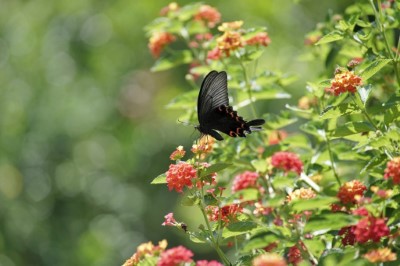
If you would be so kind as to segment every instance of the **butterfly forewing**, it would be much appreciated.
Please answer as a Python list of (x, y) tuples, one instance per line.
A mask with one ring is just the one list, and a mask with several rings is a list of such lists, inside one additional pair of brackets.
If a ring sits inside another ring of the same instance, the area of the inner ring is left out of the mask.
[(200, 124), (204, 124), (211, 115), (213, 110), (218, 107), (222, 105), (229, 105), (228, 95), (227, 90), (227, 74), (223, 71), (218, 73), (217, 71), (211, 71), (204, 79), (202, 84), (198, 98), (198, 117)]

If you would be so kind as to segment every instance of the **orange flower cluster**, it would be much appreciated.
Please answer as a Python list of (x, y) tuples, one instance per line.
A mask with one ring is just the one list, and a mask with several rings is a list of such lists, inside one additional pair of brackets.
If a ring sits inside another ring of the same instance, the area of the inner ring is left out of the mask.
[(339, 71), (331, 82), (331, 87), (327, 90), (337, 96), (341, 94), (346, 92), (355, 93), (357, 89), (356, 87), (362, 85), (362, 81), (360, 76), (355, 75), (353, 71)]
[(227, 205), (221, 208), (217, 206), (207, 206), (206, 209), (208, 215), (208, 219), (211, 221), (217, 221), (222, 220), (225, 225), (229, 223), (230, 221), (235, 220), (238, 214), (241, 213), (243, 208), (240, 205), (236, 204), (230, 204), (232, 205)]
[(179, 247), (172, 248), (167, 250), (162, 253), (159, 260), (157, 264), (157, 266), (163, 266), (180, 265), (187, 262), (191, 262), (194, 261), (190, 258), (194, 255), (190, 250), (182, 246), (177, 246)]
[(298, 173), (296, 174), (300, 174), (303, 168), (303, 164), (299, 157), (295, 153), (289, 152), (275, 152), (271, 159), (271, 164), (276, 168), (284, 170), (286, 172), (292, 171)]
[(252, 265), (255, 266), (286, 266), (287, 264), (284, 258), (283, 258), (279, 255), (275, 253), (266, 253), (268, 254), (264, 254), (260, 255), (253, 260)]
[(386, 248), (381, 248), (374, 250), (372, 250), (365, 254), (364, 257), (365, 258), (369, 261), (373, 263), (384, 262), (392, 261), (396, 261), (397, 260), (397, 256), (395, 252), (394, 254), (390, 249), (385, 247)]
[(295, 190), (287, 196), (287, 202), (290, 202), (294, 200), (301, 199), (308, 199), (315, 198), (316, 196), (316, 194), (313, 189), (309, 188), (301, 188), (296, 190)]
[(273, 131), (268, 135), (268, 139), (269, 145), (274, 145), (279, 143), (283, 140), (288, 136), (288, 133), (286, 131), (282, 130), (275, 130), (277, 131)]
[(152, 242), (144, 243), (138, 246), (138, 247), (135, 254), (124, 263), (123, 266), (132, 266), (137, 265), (140, 261), (146, 257), (150, 257), (157, 256), (165, 250), (168, 244), (166, 240), (163, 240), (159, 242), (158, 246), (154, 246)]
[(194, 20), (198, 21), (202, 21), (207, 24), (208, 27), (211, 28), (215, 27), (218, 22), (219, 24), (220, 18), (221, 20), (221, 15), (218, 11), (218, 10), (208, 5), (202, 5), (197, 13), (194, 17)]
[(353, 181), (346, 182), (345, 184), (341, 186), (337, 195), (337, 196), (340, 200), (342, 204), (355, 204), (357, 201), (356, 197), (360, 197), (363, 196), (364, 191), (367, 189), (365, 185), (361, 182), (357, 180), (353, 180)]
[(225, 31), (223, 35), (218, 38), (217, 39), (217, 46), (220, 51), (224, 52), (227, 57), (229, 57), (231, 52), (237, 49), (242, 46), (242, 40), (241, 35), (239, 32), (231, 31)]
[(185, 153), (186, 153), (184, 149), (183, 150), (183, 146), (178, 146), (174, 152), (170, 155), (170, 159), (173, 160), (178, 160), (184, 157)]
[(176, 2), (171, 2), (169, 5), (161, 9), (160, 14), (161, 16), (165, 16), (169, 14), (171, 12), (173, 12), (179, 10), (180, 7), (179, 6)]
[(156, 32), (150, 38), (148, 46), (152, 55), (157, 59), (160, 55), (165, 46), (175, 41), (176, 37), (170, 33), (166, 32)]
[(397, 158), (394, 158), (390, 161), (387, 164), (387, 166), (384, 172), (385, 172), (384, 178), (387, 179), (391, 178), (392, 179), (394, 184), (400, 184), (400, 157), (395, 157)]
[(201, 138), (198, 142), (198, 144), (196, 144), (192, 145), (192, 147), (191, 151), (195, 154), (199, 154), (203, 156), (204, 156), (212, 152), (213, 151), (213, 147), (215, 143), (215, 139), (206, 135), (205, 135), (201, 137)]
[(185, 162), (181, 162), (177, 164), (171, 164), (168, 171), (166, 173), (166, 179), (169, 190), (175, 189), (179, 193), (183, 192), (183, 187), (186, 186), (190, 188), (192, 187), (192, 179), (196, 178), (196, 171), (191, 164)]

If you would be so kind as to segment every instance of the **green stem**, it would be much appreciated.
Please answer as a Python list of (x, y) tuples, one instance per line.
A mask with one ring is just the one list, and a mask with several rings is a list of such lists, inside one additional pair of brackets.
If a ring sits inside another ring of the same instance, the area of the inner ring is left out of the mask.
[(378, 31), (382, 34), (387, 52), (389, 56), (393, 61), (393, 65), (399, 88), (400, 86), (400, 74), (397, 66), (397, 62), (395, 57), (392, 52), (389, 45), (384, 26), (381, 21), (382, 14), (381, 1), (382, 0), (377, 0), (377, 1), (379, 12), (376, 8), (373, 0), (369, 0), (370, 3), (374, 11), (376, 19), (375, 20), (378, 26)]
[(325, 137), (327, 145), (329, 155), (331, 163), (332, 170), (337, 182), (338, 182), (339, 186), (341, 186), (341, 182), (339, 177), (336, 171), (335, 163), (334, 160), (329, 137), (326, 134), (327, 129), (326, 131), (327, 126), (325, 122)]
[[(213, 234), (213, 232), (207, 216), (205, 210), (206, 206), (204, 200), (204, 190), (203, 186), (200, 190), (200, 204), (198, 204), (199, 207), (201, 211), (207, 227), (209, 234), (209, 238), (211, 242), (213, 248), (215, 249), (219, 256), (222, 261), (223, 261), (224, 265), (231, 265), (230, 261), (228, 260), (223, 252), (220, 248), (218, 242), (215, 238)], [(197, 166), (199, 169), (200, 159), (201, 161), (200, 153), (199, 156), (195, 159), (197, 159)], [(197, 180), (199, 177), (199, 173), (197, 170)]]
[(375, 130), (379, 130), (379, 129), (375, 124), (367, 112), (365, 106), (364, 108), (363, 104), (357, 104), (356, 100), (354, 95), (351, 95), (351, 98), (355, 105), (359, 107), (366, 118), (371, 124), (375, 129)]
[(256, 111), (254, 107), (253, 99), (252, 95), (251, 86), (247, 72), (246, 68), (243, 63), (240, 59), (240, 57), (238, 57), (239, 62), (241, 67), (243, 71), (244, 78), (246, 86), (246, 90), (249, 98), (251, 109), (254, 117), (258, 116), (257, 115)]

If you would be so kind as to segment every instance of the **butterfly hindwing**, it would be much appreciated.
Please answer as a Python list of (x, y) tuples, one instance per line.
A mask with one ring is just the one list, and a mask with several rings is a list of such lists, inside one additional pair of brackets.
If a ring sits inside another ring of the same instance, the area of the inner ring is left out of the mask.
[(261, 130), (261, 125), (266, 122), (262, 119), (258, 119), (247, 122), (233, 110), (229, 104), (227, 82), (227, 76), (226, 72), (211, 71), (204, 79), (202, 83), (198, 98), (198, 114), (199, 126), (197, 127), (202, 134), (210, 135), (218, 140), (223, 140), (222, 136), (217, 131), (222, 132), (232, 137), (246, 137), (245, 133), (251, 133), (252, 131)]

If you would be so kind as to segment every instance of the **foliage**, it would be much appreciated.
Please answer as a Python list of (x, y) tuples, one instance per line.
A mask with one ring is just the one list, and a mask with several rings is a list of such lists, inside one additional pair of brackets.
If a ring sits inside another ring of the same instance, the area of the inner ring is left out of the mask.
[[(172, 214), (167, 215), (164, 224), (184, 230), (192, 242), (210, 244), (225, 265), (262, 265), (262, 261), (275, 260), (276, 265), (332, 265), (365, 264), (379, 262), (393, 263), (399, 255), (399, 205), (400, 162), (398, 118), (400, 81), (398, 32), (400, 17), (400, 8), (395, 1), (371, 1), (358, 1), (347, 7), (343, 15), (331, 15), (307, 36), (305, 43), (310, 45), (310, 53), (314, 58), (326, 62), (318, 80), (308, 81), (307, 92), (299, 101), (297, 106), (288, 105), (277, 114), (261, 114), (267, 121), (264, 131), (251, 134), (246, 138), (229, 138), (217, 143), (210, 137), (204, 137), (192, 146), (192, 155), (184, 161), (179, 157), (168, 171), (155, 179), (154, 184), (168, 184), (169, 189), (180, 192), (183, 186), (182, 204), (200, 209), (204, 220), (199, 228), (175, 220)], [(245, 28), (242, 21), (220, 23), (219, 11), (208, 5), (194, 4), (181, 7), (173, 3), (163, 10), (162, 16), (145, 27), (150, 40), (149, 46), (157, 60), (152, 70), (159, 71), (190, 64), (187, 80), (192, 83), (211, 70), (226, 71), (229, 76), (229, 96), (235, 109), (250, 108), (253, 117), (257, 117), (256, 107), (267, 101), (291, 97), (284, 89), (295, 79), (291, 75), (258, 69), (258, 60), (271, 41), (265, 28)], [(172, 100), (168, 107), (182, 110), (182, 120), (195, 121), (197, 88)], [(265, 253), (277, 253), (278, 257), (260, 257)]]

